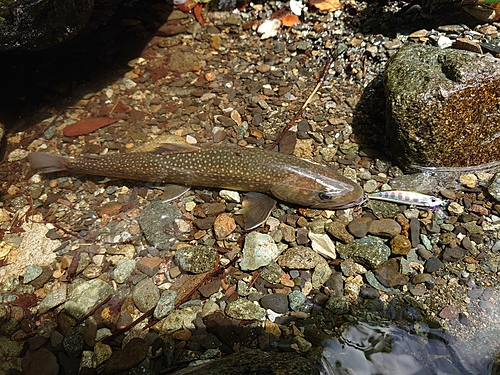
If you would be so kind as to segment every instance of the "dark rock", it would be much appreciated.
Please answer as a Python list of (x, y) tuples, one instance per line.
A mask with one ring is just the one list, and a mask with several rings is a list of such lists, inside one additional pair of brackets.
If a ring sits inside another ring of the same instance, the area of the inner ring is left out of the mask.
[(379, 297), (380, 297), (380, 292), (376, 289), (372, 287), (366, 286), (365, 286), (360, 289), (360, 291), (359, 296), (364, 299), (375, 299)]
[(425, 271), (430, 273), (433, 272), (434, 272), (444, 267), (444, 264), (439, 259), (434, 256), (432, 256), (426, 261), (425, 266)]
[(364, 217), (360, 217), (356, 218), (350, 222), (347, 226), (347, 230), (354, 236), (358, 238), (361, 238), (365, 236), (368, 232), (368, 230), (372, 221), (372, 218), (367, 216), (362, 216)]
[(444, 250), (442, 254), (442, 258), (444, 262), (455, 262), (460, 260), (464, 258), (466, 254), (466, 250), (459, 247), (456, 247), (450, 248), (449, 247)]
[(369, 227), (369, 233), (380, 237), (389, 238), (393, 238), (401, 232), (401, 227), (395, 220), (391, 219), (383, 219), (377, 220), (372, 221)]
[(418, 246), (420, 242), (420, 222), (417, 218), (414, 218), (410, 219), (410, 236), (411, 244), (412, 248), (418, 247)]
[(454, 319), (458, 318), (458, 312), (455, 306), (449, 305), (441, 310), (439, 313), (439, 317), (445, 319)]
[(36, 288), (42, 288), (48, 280), (52, 277), (53, 271), (50, 266), (42, 266), (42, 273), (37, 277), (29, 283), (32, 285)]
[(383, 285), (387, 287), (393, 287), (401, 285), (407, 285), (408, 281), (407, 277), (400, 273), (398, 270), (399, 267), (396, 259), (392, 258), (385, 262), (379, 267), (373, 271), (378, 281)]
[(346, 314), (349, 310), (346, 298), (342, 296), (338, 297), (330, 297), (327, 302), (325, 306), (327, 310), (331, 311), (333, 314), (338, 315)]
[(195, 342), (199, 342), (203, 348), (208, 349), (213, 349), (218, 348), (221, 344), (221, 343), (217, 337), (213, 334), (209, 333), (203, 333), (205, 334), (196, 335), (192, 336), (190, 340)]
[(69, 334), (63, 340), (63, 346), (67, 354), (72, 357), (79, 357), (82, 353), (84, 345), (84, 340), (85, 328), (81, 326), (77, 327), (74, 327)]
[(260, 350), (253, 349), (249, 349), (194, 367), (189, 367), (175, 373), (175, 375), (217, 375), (221, 374), (228, 375), (253, 374), (276, 374), (281, 372), (290, 375), (315, 375), (318, 373), (317, 366), (299, 354), (294, 352), (264, 352)]
[(341, 272), (333, 272), (331, 276), (329, 278), (324, 285), (326, 289), (327, 287), (328, 293), (329, 293), (334, 296), (342, 296), (344, 283)]
[(10, 50), (18, 48), (26, 50), (36, 50), (58, 44), (79, 32), (88, 22), (94, 6), (94, 0), (52, 0), (46, 1), (28, 0), (20, 1), (3, 1), (0, 10), (0, 50)]
[(433, 256), (432, 252), (428, 250), (424, 247), (422, 246), (418, 246), (417, 249), (418, 255), (419, 255), (425, 260), (427, 260)]
[(284, 313), (289, 311), (288, 302), (288, 296), (284, 294), (276, 294), (271, 294), (263, 296), (260, 300), (261, 304), (264, 308), (273, 310), (277, 313)]
[[(430, 166), (468, 166), (486, 163), (500, 158), (500, 139), (495, 135), (499, 133), (500, 121), (497, 104), (500, 99), (500, 62), (490, 56), (452, 49), (442, 49), (420, 44), (412, 44), (402, 48), (387, 64), (385, 75), (387, 126), (386, 130), (392, 155), (403, 167), (412, 164)], [(476, 152), (480, 149), (488, 149), (486, 153)]]
[(127, 370), (137, 365), (142, 362), (148, 353), (148, 347), (144, 340), (139, 338), (133, 338), (127, 343), (123, 349), (114, 350), (112, 354), (106, 363), (105, 368), (105, 372), (108, 374), (112, 374)]
[(54, 354), (45, 348), (40, 349), (35, 351), (29, 350), (22, 360), (21, 365), (22, 370), (24, 375), (57, 375), (59, 371), (59, 366), (56, 358)]
[(412, 282), (415, 284), (426, 283), (426, 284), (433, 283), (436, 281), (434, 279), (430, 274), (426, 273), (421, 273), (423, 274), (419, 274), (415, 275), (412, 279)]

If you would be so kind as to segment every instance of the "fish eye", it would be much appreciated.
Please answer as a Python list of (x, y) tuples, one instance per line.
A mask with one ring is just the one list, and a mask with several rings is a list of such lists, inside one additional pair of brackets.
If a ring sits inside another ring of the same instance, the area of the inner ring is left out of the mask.
[(319, 191), (318, 196), (321, 200), (331, 200), (332, 198), (333, 197), (329, 194), (324, 192), (320, 192)]

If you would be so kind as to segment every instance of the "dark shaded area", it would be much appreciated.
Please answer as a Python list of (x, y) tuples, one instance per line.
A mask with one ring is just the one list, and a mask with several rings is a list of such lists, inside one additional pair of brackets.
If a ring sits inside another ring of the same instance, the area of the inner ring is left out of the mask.
[(91, 18), (86, 27), (74, 38), (56, 46), (37, 51), (12, 50), (0, 53), (0, 67), (2, 86), (0, 94), (0, 123), (4, 124), (7, 131), (13, 131), (33, 125), (81, 99), (83, 94), (97, 91), (124, 74), (129, 69), (127, 62), (139, 56), (159, 27), (165, 22), (174, 7), (161, 0), (143, 0), (130, 2), (103, 2), (101, 8), (96, 4)]
[(22, 49), (31, 50), (41, 49), (59, 43), (63, 40), (70, 38), (84, 28), (91, 16), (94, 0), (60, 0), (42, 1), (32, 0), (8, 1), (2, 0), (0, 4), (0, 50)]

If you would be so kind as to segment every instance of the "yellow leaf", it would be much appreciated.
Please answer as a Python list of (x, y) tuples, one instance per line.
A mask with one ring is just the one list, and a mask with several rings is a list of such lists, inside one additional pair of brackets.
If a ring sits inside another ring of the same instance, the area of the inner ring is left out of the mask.
[(320, 10), (331, 12), (341, 9), (343, 5), (341, 4), (340, 0), (322, 0), (320, 1), (313, 1), (313, 5)]

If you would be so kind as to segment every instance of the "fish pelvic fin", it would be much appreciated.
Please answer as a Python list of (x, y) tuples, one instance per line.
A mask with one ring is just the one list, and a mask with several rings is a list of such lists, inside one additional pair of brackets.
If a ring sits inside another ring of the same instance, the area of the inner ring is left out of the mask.
[(254, 229), (266, 221), (275, 206), (277, 201), (265, 194), (253, 192), (248, 192), (245, 196), (242, 203), (242, 209), (237, 213), (243, 215), (245, 226), (244, 224), (246, 230)]
[(33, 152), (28, 155), (28, 159), (33, 169), (37, 170), (40, 173), (51, 173), (63, 171), (67, 171), (68, 169), (66, 163), (66, 157), (61, 156), (42, 152)]
[(185, 186), (172, 184), (168, 184), (163, 187), (163, 192), (164, 190), (162, 197), (163, 201), (166, 202), (173, 200), (181, 196), (191, 189), (190, 188), (189, 186)]

